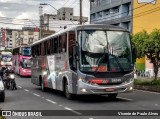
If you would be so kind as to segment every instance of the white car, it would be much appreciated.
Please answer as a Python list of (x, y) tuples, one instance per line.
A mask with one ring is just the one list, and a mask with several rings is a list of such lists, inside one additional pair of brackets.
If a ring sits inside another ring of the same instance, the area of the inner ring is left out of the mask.
[(2, 79), (0, 77), (0, 102), (4, 102), (5, 98), (5, 96), (4, 85)]

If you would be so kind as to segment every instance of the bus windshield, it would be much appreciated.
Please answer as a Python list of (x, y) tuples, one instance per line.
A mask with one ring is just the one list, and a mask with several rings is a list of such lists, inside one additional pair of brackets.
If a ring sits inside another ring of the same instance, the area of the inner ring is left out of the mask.
[(80, 57), (80, 70), (86, 72), (108, 72), (108, 71), (112, 72), (129, 71), (133, 69), (133, 64), (132, 57), (130, 40), (128, 32), (116, 31), (96, 30), (84, 30), (78, 32), (78, 39), (81, 50)]
[(2, 55), (2, 61), (5, 62), (10, 62), (12, 59), (12, 55)]
[(29, 47), (23, 47), (22, 50), (22, 55), (26, 56), (30, 56), (31, 54), (31, 48)]

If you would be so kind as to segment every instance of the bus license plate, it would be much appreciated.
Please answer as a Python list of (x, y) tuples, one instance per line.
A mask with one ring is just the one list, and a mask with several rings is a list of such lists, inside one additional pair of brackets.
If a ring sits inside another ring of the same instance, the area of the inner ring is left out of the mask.
[(114, 90), (114, 88), (107, 88), (106, 91), (109, 92), (113, 92)]

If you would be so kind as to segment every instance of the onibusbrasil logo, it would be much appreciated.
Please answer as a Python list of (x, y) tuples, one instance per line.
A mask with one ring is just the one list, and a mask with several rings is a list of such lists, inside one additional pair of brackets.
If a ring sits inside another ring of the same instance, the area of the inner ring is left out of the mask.
[(157, 0), (138, 0), (139, 5), (141, 3), (145, 3), (156, 4)]

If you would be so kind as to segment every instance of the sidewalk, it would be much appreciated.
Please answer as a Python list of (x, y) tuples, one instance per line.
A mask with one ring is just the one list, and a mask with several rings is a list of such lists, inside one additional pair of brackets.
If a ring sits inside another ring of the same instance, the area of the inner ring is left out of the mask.
[(156, 81), (152, 78), (143, 77), (139, 77), (136, 79), (135, 80), (134, 85), (135, 83), (134, 87), (135, 89), (146, 90), (147, 91), (160, 92), (160, 79), (157, 79)]

